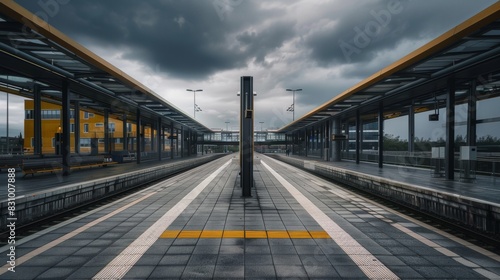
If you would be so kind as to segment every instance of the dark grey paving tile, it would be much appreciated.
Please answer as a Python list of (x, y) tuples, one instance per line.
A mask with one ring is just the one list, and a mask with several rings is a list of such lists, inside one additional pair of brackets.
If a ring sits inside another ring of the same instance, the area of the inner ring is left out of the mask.
[(271, 255), (269, 254), (258, 255), (256, 254), (246, 254), (244, 258), (245, 265), (272, 265), (273, 263), (273, 259)]
[(70, 247), (62, 247), (58, 246), (50, 249), (49, 249), (43, 253), (43, 255), (52, 256), (67, 256), (71, 255), (77, 251), (81, 249), (82, 248), (78, 246)]
[(197, 244), (195, 245), (200, 246), (220, 246), (222, 241), (222, 239), (218, 238), (211, 238), (209, 239), (199, 239)]
[(69, 275), (67, 279), (91, 279), (104, 267), (102, 266), (85, 266), (77, 269), (76, 271)]
[(198, 245), (194, 247), (193, 255), (200, 254), (218, 254), (219, 252), (220, 246), (203, 245), (203, 246)]
[(87, 245), (89, 247), (106, 247), (110, 245), (116, 241), (113, 240), (109, 240), (111, 239), (105, 240), (97, 239)]
[(59, 267), (80, 267), (87, 263), (92, 257), (90, 256), (68, 256), (56, 265)]
[(198, 254), (196, 255), (192, 255), (189, 260), (188, 265), (191, 266), (210, 265), (215, 265), (217, 261), (218, 256), (213, 254)]
[(199, 239), (193, 238), (183, 238), (179, 239), (175, 239), (173, 243), (171, 244), (174, 246), (184, 246), (189, 245), (193, 246), (197, 244), (198, 240)]
[(246, 239), (245, 241), (245, 245), (263, 246), (268, 245), (268, 239), (262, 238), (258, 238), (254, 239)]
[(199, 279), (201, 278), (212, 279), (215, 268), (215, 266), (186, 266), (186, 267), (181, 277), (185, 279)]
[(176, 279), (180, 278), (185, 268), (185, 266), (157, 266), (152, 272), (149, 277), (149, 279), (167, 279), (171, 278)]
[(245, 254), (269, 254), (271, 253), (270, 248), (269, 246), (257, 246), (249, 245), (245, 247)]
[(329, 260), (325, 255), (319, 254), (314, 254), (310, 255), (299, 255), (299, 259), (300, 258), (303, 265), (306, 266), (327, 266), (331, 265), (330, 261)]
[(244, 255), (242, 254), (219, 254), (217, 261), (217, 265), (227, 266), (228, 265), (243, 265), (244, 263)]
[(306, 270), (308, 277), (313, 278), (338, 279), (340, 276), (334, 268), (334, 267), (330, 265), (320, 266), (306, 266), (305, 264), (304, 269)]
[(240, 279), (244, 278), (245, 274), (245, 266), (241, 265), (227, 266), (221, 265), (217, 265), (215, 268), (214, 276), (213, 274), (214, 279)]
[(450, 278), (463, 279), (481, 279), (484, 277), (470, 268), (466, 267), (454, 266), (447, 266), (443, 265), (438, 267), (441, 269), (451, 276)]
[(1, 275), (2, 279), (30, 279), (34, 279), (48, 269), (47, 267), (29, 266), (23, 265), (21, 269), (21, 267), (17, 267), (15, 268), (15, 272), (7, 272)]
[[(333, 265), (335, 269), (342, 279), (365, 279), (367, 278), (365, 274), (360, 270), (358, 266), (354, 265), (337, 265), (333, 264)], [(408, 279), (406, 278), (401, 278), (404, 279)]]
[(151, 274), (155, 268), (155, 266), (144, 266), (135, 264), (131, 269), (130, 269), (122, 279), (134, 279), (132, 280), (141, 279), (147, 279)]
[(241, 238), (223, 238), (221, 242), (221, 248), (224, 245), (245, 245), (245, 240)]
[(68, 279), (69, 275), (70, 275), (75, 272), (78, 268), (77, 266), (73, 267), (57, 267), (51, 268), (47, 270), (38, 276), (37, 279), (52, 279), (50, 280), (59, 279)]
[(75, 252), (73, 255), (80, 256), (95, 256), (99, 254), (104, 248), (100, 247), (85, 247)]
[(140, 266), (156, 266), (164, 256), (163, 255), (155, 254), (144, 254), (136, 263), (135, 265)]
[(294, 246), (294, 247), (298, 254), (322, 254), (322, 251), (320, 247), (318, 246), (310, 245), (308, 246), (304, 245), (300, 245), (298, 246)]
[(244, 245), (222, 245), (221, 247), (220, 245), (220, 249), (219, 253), (222, 254), (243, 254), (244, 252)]
[(271, 278), (271, 279), (276, 277), (276, 274), (274, 266), (270, 265), (261, 265), (257, 266), (251, 265), (245, 265), (244, 270), (245, 268), (245, 278)]
[(283, 239), (268, 239), (269, 245), (274, 246), (284, 246), (284, 245), (288, 246), (292, 246), (293, 244), (291, 239), (287, 239), (283, 238)]
[(303, 266), (299, 265), (275, 265), (275, 269), (276, 271), (277, 277), (289, 278), (293, 277), (294, 278), (304, 278), (308, 276)]
[(170, 246), (167, 252), (168, 255), (188, 254), (191, 254), (193, 251), (195, 247), (196, 246)]
[(112, 261), (115, 257), (115, 255), (104, 255), (100, 254), (100, 255), (90, 258), (84, 265), (84, 267), (90, 266), (88, 267), (97, 266), (102, 266), (107, 264)]
[(187, 264), (190, 257), (190, 255), (166, 255), (160, 260), (159, 265), (185, 265)]
[(280, 255), (287, 254), (296, 255), (297, 253), (294, 246), (288, 246), (284, 245), (284, 246), (279, 245), (277, 246), (270, 246), (272, 254), (275, 255), (275, 254)]
[(396, 256), (399, 258), (406, 264), (413, 267), (414, 266), (432, 266), (433, 264), (424, 258), (419, 256), (414, 256), (414, 255), (412, 256)]
[(433, 278), (437, 279), (439, 278), (444, 279), (448, 279), (452, 278), (452, 275), (436, 266), (428, 266), (414, 265), (416, 266), (411, 266), (414, 270), (426, 278)]
[(23, 267), (26, 266), (36, 266), (45, 267), (45, 268), (54, 266), (58, 263), (65, 259), (68, 256), (42, 256), (44, 257), (37, 258), (33, 258), (22, 265)]
[(274, 264), (285, 265), (298, 265), (302, 264), (302, 263), (298, 255), (277, 255), (273, 254), (272, 256), (273, 262)]

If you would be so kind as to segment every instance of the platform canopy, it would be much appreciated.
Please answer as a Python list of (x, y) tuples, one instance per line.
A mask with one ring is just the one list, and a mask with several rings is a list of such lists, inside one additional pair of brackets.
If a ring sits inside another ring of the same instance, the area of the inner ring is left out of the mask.
[[(359, 111), (366, 113), (377, 109), (382, 103), (387, 118), (403, 115), (402, 107), (407, 105), (416, 99), (422, 99), (415, 111), (420, 112), (434, 109), (435, 103), (431, 95), (426, 102), (424, 97), (438, 90), (446, 88), (451, 79), (458, 84), (475, 79), (482, 75), (487, 75), (479, 81), (477, 90), (478, 100), (500, 95), (500, 2), (491, 6), (425, 45), (392, 64), (374, 74), (293, 122), (279, 129), (278, 132), (289, 133), (325, 120), (336, 115), (347, 118)], [(460, 102), (460, 90), (458, 86), (456, 101)]]
[(62, 98), (62, 85), (65, 80), (69, 82), (71, 94), (71, 101), (78, 101), (80, 108), (102, 113), (106, 110), (113, 115), (120, 116), (127, 115), (127, 119), (134, 120), (138, 108), (142, 117), (156, 122), (160, 117), (165, 123), (172, 122), (178, 126), (182, 125), (201, 133), (212, 131), (136, 80), (79, 44), (22, 7), (12, 1), (2, 0), (0, 4), (0, 91), (6, 92), (30, 98), (34, 97), (34, 87), (41, 91), (42, 100), (54, 103), (60, 103)]

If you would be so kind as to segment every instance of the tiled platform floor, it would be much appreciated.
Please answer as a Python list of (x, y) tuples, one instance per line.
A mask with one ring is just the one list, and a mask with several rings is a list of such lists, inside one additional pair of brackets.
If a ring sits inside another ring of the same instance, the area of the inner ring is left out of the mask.
[[(452, 193), (495, 203), (500, 204), (500, 179), (497, 174), (484, 175), (476, 175), (474, 181), (470, 182), (462, 182), (460, 179), (460, 172), (455, 173), (455, 180), (448, 180), (443, 177), (439, 177), (431, 176), (431, 170), (427, 169), (401, 165), (394, 165), (384, 164), (384, 168), (379, 168), (377, 163), (362, 162), (358, 165), (354, 161), (344, 160), (337, 162), (325, 161), (316, 157), (308, 157), (292, 155), (291, 158), (307, 161), (315, 161), (319, 163), (333, 166), (338, 168), (350, 170), (397, 181), (433, 189), (438, 191)], [(274, 156), (283, 157), (287, 157), (282, 154), (274, 154)]]
[[(285, 278), (290, 279), (368, 279), (367, 272), (387, 269), (397, 279), (484, 279), (500, 277), (500, 257), (395, 213), (377, 204), (343, 190), (328, 182), (292, 167), (287, 167), (266, 157), (262, 157), (262, 164), (255, 164), (255, 187), (250, 198), (241, 198), (237, 163), (228, 156), (169, 179), (158, 185), (74, 219), (16, 244), (17, 265), (15, 274), (2, 269), (0, 279), (91, 279), (97, 275), (103, 279), (116, 279), (111, 275), (118, 275), (124, 279), (258, 278), (263, 279)], [(261, 236), (223, 236), (226, 233), (243, 232), (288, 232), (288, 238), (265, 238)], [(305, 198), (297, 199), (266, 166), (267, 165), (321, 211), (303, 208)], [(293, 232), (324, 232), (338, 232), (331, 238), (293, 238)], [(187, 234), (202, 231), (222, 232), (222, 236), (201, 236)], [(228, 161), (232, 162), (209, 181), (208, 176)], [(167, 231), (184, 231), (184, 236), (160, 236)], [(325, 217), (338, 227), (323, 228)], [(112, 274), (99, 274), (105, 268), (111, 268)], [(125, 252), (119, 262), (112, 261)], [(6, 251), (0, 251), (0, 255), (6, 257)], [(192, 194), (197, 190), (201, 190), (198, 196)], [(169, 226), (161, 224), (170, 219)]]

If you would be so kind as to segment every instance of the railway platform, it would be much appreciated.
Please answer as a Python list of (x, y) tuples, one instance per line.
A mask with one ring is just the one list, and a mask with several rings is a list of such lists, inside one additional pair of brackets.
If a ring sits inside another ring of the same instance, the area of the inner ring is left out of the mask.
[[(237, 160), (232, 154), (164, 180), (138, 192), (17, 241), (15, 248), (15, 272), (9, 271), (9, 263), (5, 264), (0, 271), (2, 279), (214, 279), (240, 279), (244, 278), (275, 279), (280, 278), (315, 279), (500, 279), (500, 256), (371, 201), (314, 175), (260, 154), (254, 168), (255, 185), (250, 198), (241, 198)], [(5, 256), (11, 249), (4, 246), (0, 251)]]

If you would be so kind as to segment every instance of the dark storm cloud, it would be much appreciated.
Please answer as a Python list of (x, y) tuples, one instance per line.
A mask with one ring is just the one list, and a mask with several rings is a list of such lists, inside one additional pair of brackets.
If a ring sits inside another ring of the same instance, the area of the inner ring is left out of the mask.
[[(135, 1), (131, 0), (111, 1), (88, 0), (90, 1), (70, 1), (64, 5), (59, 5), (59, 12), (49, 19), (49, 23), (80, 42), (86, 42), (123, 52), (123, 58), (143, 63), (168, 74), (173, 77), (189, 79), (203, 78), (218, 71), (242, 67), (252, 60), (262, 63), (267, 53), (282, 45), (289, 36), (293, 36), (290, 27), (291, 23), (277, 22), (265, 29), (248, 30), (248, 27), (259, 23), (259, 18), (263, 19), (276, 16), (280, 11), (273, 9), (258, 10), (256, 1), (196, 1), (192, 0), (178, 1)], [(44, 6), (37, 1), (19, 0), (20, 4), (35, 13), (44, 10)]]
[[(254, 88), (258, 93), (258, 104), (262, 106), (258, 118), (262, 120), (278, 119), (285, 125), (292, 115), (285, 110), (292, 102), (292, 95), (285, 88), (303, 88), (296, 96), (296, 118), (329, 100), (357, 83), (492, 4), (494, 0), (439, 0), (434, 1), (398, 0), (294, 0), (150, 0), (146, 1), (130, 0), (16, 0), (33, 13), (40, 13), (54, 26), (91, 50), (104, 53), (103, 58), (116, 63), (118, 57), (123, 58), (125, 67), (131, 64), (142, 70), (132, 69), (138, 81), (155, 80), (153, 89), (159, 92), (186, 112), (192, 112), (192, 101), (187, 102), (185, 89), (196, 85), (204, 90), (198, 102), (204, 111), (199, 113), (208, 127), (225, 127), (225, 121), (237, 124), (237, 113), (230, 108), (238, 108), (234, 94), (239, 87), (239, 75), (254, 75)], [(47, 11), (43, 3), (58, 3), (57, 10)], [(141, 77), (143, 68), (147, 78)], [(228, 107), (221, 110), (221, 103)]]
[[(403, 42), (434, 38), (467, 18), (483, 9), (485, 5), (493, 3), (493, 1), (482, 1), (480, 6), (476, 1), (463, 1), (458, 5), (456, 0), (427, 1), (388, 0), (378, 1), (350, 1), (348, 5), (332, 5), (332, 21), (335, 22), (328, 27), (311, 32), (306, 38), (306, 44), (311, 50), (311, 58), (317, 61), (319, 65), (325, 67), (341, 64), (359, 63), (362, 67), (364, 62), (370, 61), (382, 52), (392, 50)], [(366, 69), (358, 68), (362, 71), (361, 76), (367, 77)], [(392, 62), (387, 60), (386, 65)]]

